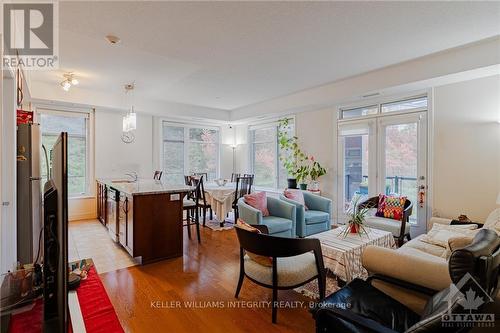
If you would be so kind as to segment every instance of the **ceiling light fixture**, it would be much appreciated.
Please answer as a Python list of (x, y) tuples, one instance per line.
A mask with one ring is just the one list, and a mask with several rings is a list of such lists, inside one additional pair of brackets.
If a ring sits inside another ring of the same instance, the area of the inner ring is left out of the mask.
[(121, 39), (119, 37), (112, 35), (108, 35), (104, 37), (107, 39), (106, 40), (111, 44), (113, 45), (117, 44), (121, 42)]
[(63, 90), (65, 91), (69, 91), (71, 87), (71, 86), (78, 85), (79, 83), (79, 82), (75, 77), (73, 73), (66, 73), (62, 75), (65, 78), (60, 84)]
[[(123, 118), (123, 132), (129, 132), (136, 129), (137, 126), (136, 121), (137, 118), (135, 113), (133, 103), (125, 116)], [(130, 83), (132, 84), (127, 84), (124, 86), (125, 90), (125, 94), (129, 94), (135, 87), (135, 83)]]

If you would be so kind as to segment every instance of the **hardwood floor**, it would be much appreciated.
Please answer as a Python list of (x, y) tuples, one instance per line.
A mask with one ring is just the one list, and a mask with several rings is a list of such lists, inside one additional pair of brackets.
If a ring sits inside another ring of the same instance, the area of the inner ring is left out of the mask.
[[(271, 307), (254, 308), (254, 302), (271, 301), (271, 290), (258, 286), (246, 278), (238, 301), (234, 297), (239, 270), (239, 250), (235, 230), (213, 231), (208, 228), (202, 228), (202, 243), (198, 244), (195, 236), (189, 241), (184, 229), (184, 257), (142, 266), (136, 266), (105, 273), (100, 275), (124, 329), (128, 332), (268, 332), (314, 332), (314, 322), (308, 310), (308, 305), (311, 300), (291, 290), (279, 292), (279, 300), (288, 302), (283, 305), (290, 307), (278, 309), (278, 324), (271, 324)], [(244, 308), (229, 308), (230, 304), (248, 307)], [(289, 308), (297, 304), (299, 308)]]

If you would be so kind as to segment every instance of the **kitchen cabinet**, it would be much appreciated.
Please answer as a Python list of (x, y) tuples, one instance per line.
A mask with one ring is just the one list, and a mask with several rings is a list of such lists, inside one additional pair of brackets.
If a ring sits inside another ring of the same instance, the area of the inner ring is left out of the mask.
[(119, 201), (119, 192), (113, 188), (107, 185), (106, 190), (107, 194), (106, 209), (106, 220), (107, 224), (108, 232), (111, 238), (116, 242), (118, 241), (118, 219), (119, 211), (118, 213)]
[(126, 213), (127, 211), (126, 218), (126, 242), (124, 246), (129, 253), (129, 254), (133, 255), (133, 249), (134, 227), (134, 222), (133, 197), (131, 196), (127, 196), (126, 199)]
[(105, 183), (97, 182), (97, 213), (97, 217), (100, 222), (104, 225), (106, 226), (107, 215), (106, 211), (107, 203), (106, 205), (107, 197), (106, 192), (107, 192)]

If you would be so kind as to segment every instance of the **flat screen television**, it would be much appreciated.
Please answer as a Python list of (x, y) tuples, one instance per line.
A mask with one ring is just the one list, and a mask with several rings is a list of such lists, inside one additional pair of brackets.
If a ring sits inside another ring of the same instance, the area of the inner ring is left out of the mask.
[(67, 285), (68, 275), (68, 198), (67, 132), (61, 132), (50, 153), (51, 164), (50, 177), (44, 187), (44, 252), (43, 269), (44, 291), (44, 332), (66, 333), (68, 326), (68, 289)]

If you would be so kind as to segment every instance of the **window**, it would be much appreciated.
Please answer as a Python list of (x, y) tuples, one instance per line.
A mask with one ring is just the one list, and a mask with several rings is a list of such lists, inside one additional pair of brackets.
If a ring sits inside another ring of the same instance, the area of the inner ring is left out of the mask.
[(347, 108), (341, 108), (339, 111), (339, 119), (344, 120), (354, 118), (361, 118), (367, 116), (381, 116), (381, 114), (386, 113), (398, 112), (399, 113), (421, 111), (426, 111), (428, 106), (428, 96), (419, 96), (417, 97), (410, 97), (405, 99), (388, 101), (388, 102), (381, 103), (368, 106), (359, 106)]
[(162, 160), (163, 178), (166, 183), (171, 184), (180, 184), (184, 183), (184, 175), (196, 173), (207, 173), (208, 180), (212, 180), (218, 178), (219, 164), (219, 128), (208, 128), (196, 127), (183, 124), (177, 124), (163, 121), (163, 156)]
[[(287, 186), (287, 181), (288, 175), (279, 158), (280, 152), (277, 135), (278, 133), (278, 124), (274, 122), (269, 124), (254, 126), (250, 126), (249, 136), (251, 144), (251, 164), (252, 170), (255, 176), (254, 185), (269, 188), (283, 188)], [(289, 127), (291, 132), (294, 132), (294, 123), (290, 120)]]
[(364, 116), (370, 115), (374, 115), (378, 113), (378, 107), (377, 105), (373, 105), (371, 106), (361, 107), (350, 109), (341, 110), (341, 115), (342, 119), (354, 118)]
[[(89, 113), (75, 112), (43, 111), (39, 113), (39, 119), (42, 139), (42, 143), (46, 148), (49, 155), (50, 162), (50, 151), (61, 132), (68, 132), (68, 195), (71, 197), (86, 195), (90, 195), (89, 168), (89, 164), (88, 160), (89, 152), (88, 136), (89, 132)], [(41, 167), (42, 185), (47, 181), (47, 170), (45, 158), (41, 157)]]
[(381, 112), (384, 113), (390, 112), (407, 111), (412, 111), (418, 109), (427, 109), (427, 98), (425, 95), (424, 97), (414, 98), (395, 102), (387, 103), (381, 105)]

